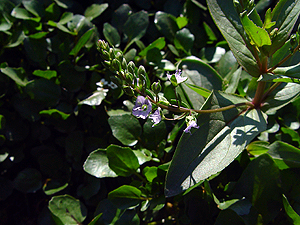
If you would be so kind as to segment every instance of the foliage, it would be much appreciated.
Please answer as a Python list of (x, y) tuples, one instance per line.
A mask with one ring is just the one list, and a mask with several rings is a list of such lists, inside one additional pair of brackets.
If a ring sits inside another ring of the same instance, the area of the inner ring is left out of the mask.
[(1, 56), (0, 73), (0, 202), (1, 224), (161, 224), (298, 224), (300, 212), (299, 206), (300, 154), (299, 118), (300, 114), (299, 55), (300, 42), (299, 33), (295, 27), (300, 11), (300, 0), (261, 1), (243, 0), (129, 1), (125, 3), (116, 1), (20, 0), (0, 0), (0, 24)]

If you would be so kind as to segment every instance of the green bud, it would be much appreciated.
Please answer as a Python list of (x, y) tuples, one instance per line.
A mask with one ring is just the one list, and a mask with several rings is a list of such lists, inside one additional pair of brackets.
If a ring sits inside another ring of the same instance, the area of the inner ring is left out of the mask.
[(121, 63), (122, 68), (123, 70), (127, 70), (128, 68), (127, 67), (127, 63), (125, 58), (124, 57)]
[(143, 75), (145, 76), (146, 75), (146, 71), (144, 67), (145, 66), (140, 65), (138, 69), (138, 73), (137, 71), (138, 76)]
[(110, 68), (111, 64), (111, 62), (106, 60), (104, 61), (103, 62), (103, 63), (106, 68)]
[(127, 66), (128, 67), (128, 71), (133, 74), (135, 74), (135, 69), (136, 67), (133, 61), (130, 61)]
[(121, 71), (121, 66), (120, 62), (116, 59), (113, 59), (111, 65), (111, 69), (114, 71)]
[(128, 84), (132, 84), (133, 80), (133, 76), (134, 77), (132, 73), (128, 72), (125, 74), (125, 80)]
[(111, 48), (109, 49), (110, 59), (115, 59), (115, 52), (113, 48)]
[(119, 60), (119, 62), (122, 62), (123, 57), (122, 53), (118, 51), (115, 55), (115, 58)]
[(296, 34), (292, 34), (290, 37), (290, 43), (293, 47), (294, 46), (297, 44), (297, 38)]
[(101, 50), (101, 54), (102, 52), (101, 56), (103, 60), (110, 60), (110, 56), (109, 52), (108, 52), (105, 50)]
[(126, 85), (123, 89), (125, 93), (129, 96), (133, 96), (134, 94), (134, 92), (131, 87), (127, 86)]
[(161, 86), (160, 81), (156, 82), (154, 82), (151, 86), (152, 91), (156, 94), (157, 94), (161, 91), (162, 87)]
[(274, 28), (270, 33), (270, 37), (272, 37), (272, 38), (276, 36), (278, 31), (278, 28)]

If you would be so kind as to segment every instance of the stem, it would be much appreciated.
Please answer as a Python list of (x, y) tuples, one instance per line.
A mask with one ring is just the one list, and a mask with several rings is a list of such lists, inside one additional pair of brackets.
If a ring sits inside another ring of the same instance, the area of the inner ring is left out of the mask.
[(263, 94), (262, 98), (262, 102), (269, 96), (271, 92), (275, 90), (282, 82), (276, 82), (278, 83), (274, 83), (268, 90), (268, 91)]
[(260, 81), (259, 83), (258, 81), (258, 84), (254, 99), (253, 99), (252, 103), (255, 107), (259, 107), (262, 101), (262, 98), (263, 96), (266, 83), (264, 81)]

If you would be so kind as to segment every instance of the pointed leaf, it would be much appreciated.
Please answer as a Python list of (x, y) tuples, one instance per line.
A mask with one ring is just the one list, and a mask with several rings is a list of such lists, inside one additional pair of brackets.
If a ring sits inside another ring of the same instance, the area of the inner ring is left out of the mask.
[(84, 13), (84, 15), (87, 19), (92, 20), (97, 17), (101, 15), (108, 7), (108, 3), (103, 3), (105, 4), (93, 4), (87, 8), (86, 9)]
[(174, 42), (176, 48), (179, 49), (183, 50), (184, 52), (189, 53), (192, 47), (193, 47), (193, 43), (195, 38), (193, 34), (186, 28), (183, 28), (183, 29), (176, 32)]
[(300, 217), (298, 213), (296, 212), (295, 211), (291, 206), (286, 196), (283, 193), (282, 197), (284, 208), (286, 212), (286, 213), (291, 220), (292, 224), (300, 224)]
[(173, 15), (165, 13), (165, 12), (158, 11), (155, 15), (154, 22), (157, 28), (169, 41), (173, 42), (173, 40), (177, 31), (179, 30), (179, 28), (177, 24), (176, 19)]
[(116, 28), (112, 26), (108, 23), (104, 23), (103, 28), (103, 33), (106, 39), (109, 43), (111, 45), (117, 47), (119, 47), (121, 38), (120, 37), (120, 36)]
[(140, 203), (141, 197), (142, 192), (137, 188), (129, 185), (124, 185), (112, 191), (108, 194), (108, 199), (110, 199), (113, 203), (115, 205), (119, 208), (124, 209), (135, 206)]
[(240, 18), (236, 11), (232, 0), (208, 0), (207, 3), (211, 14), (215, 22), (221, 31), (221, 32), (227, 41), (229, 46), (240, 65), (251, 75), (257, 77), (260, 73), (259, 68), (257, 64), (254, 56), (248, 48), (251, 48), (250, 44), (245, 36), (245, 32), (242, 25)]
[(95, 29), (93, 28), (89, 30), (82, 35), (79, 40), (69, 54), (72, 55), (77, 56), (77, 55), (79, 52), (85, 45), (89, 40), (92, 35), (95, 31)]
[[(198, 124), (200, 128), (192, 133), (192, 135), (187, 134), (183, 134), (179, 142), (169, 169), (166, 182), (166, 188), (165, 192), (167, 196), (172, 196), (178, 194), (199, 182), (221, 171), (231, 163), (258, 134), (266, 129), (266, 116), (260, 110), (254, 109), (246, 112), (235, 118), (238, 114), (238, 110), (234, 109), (220, 113), (214, 113), (210, 115), (203, 114), (198, 117)], [(224, 102), (221, 96), (216, 95), (208, 98), (204, 106), (210, 108), (220, 102)], [(230, 124), (226, 123), (234, 119)], [(230, 99), (226, 99), (228, 104)]]

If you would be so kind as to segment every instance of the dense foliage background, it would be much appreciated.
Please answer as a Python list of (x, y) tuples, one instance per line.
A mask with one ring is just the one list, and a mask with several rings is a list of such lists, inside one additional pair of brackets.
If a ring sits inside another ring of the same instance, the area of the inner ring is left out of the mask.
[[(189, 0), (184, 1), (176, 0), (81, 1), (61, 0), (0, 0), (0, 72), (0, 224), (162, 224), (298, 224), (300, 211), (299, 128), (299, 108), (300, 98), (269, 116), (268, 130), (264, 132), (228, 167), (212, 179), (203, 183), (187, 193), (168, 198), (164, 196), (165, 176), (175, 148), (185, 123), (165, 120), (153, 128), (151, 120), (139, 120), (130, 114), (135, 98), (128, 97), (118, 85), (119, 81), (112, 76), (112, 72), (104, 67), (96, 46), (97, 39), (102, 39), (122, 51), (127, 62), (134, 61), (137, 66), (143, 65), (151, 82), (161, 80), (166, 98), (173, 99), (174, 92), (166, 77), (166, 71), (174, 72), (178, 65), (189, 65), (200, 74), (200, 80), (214, 73), (213, 79), (194, 82), (205, 88), (225, 91), (245, 96), (252, 78), (240, 69), (227, 44), (214, 24), (205, 1)], [(198, 101), (193, 101), (195, 108), (199, 108), (205, 99), (185, 85), (181, 92)], [(267, 8), (275, 6), (276, 1), (257, 0), (257, 11), (263, 16)], [(273, 153), (279, 146), (289, 155), (284, 161)], [(296, 55), (289, 63), (295, 62), (300, 58)]]

